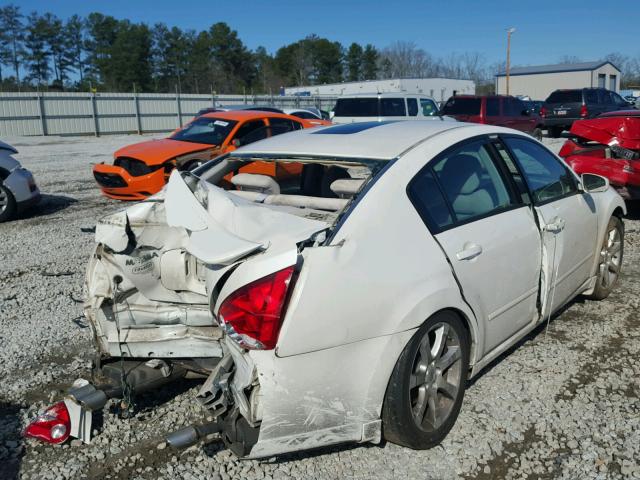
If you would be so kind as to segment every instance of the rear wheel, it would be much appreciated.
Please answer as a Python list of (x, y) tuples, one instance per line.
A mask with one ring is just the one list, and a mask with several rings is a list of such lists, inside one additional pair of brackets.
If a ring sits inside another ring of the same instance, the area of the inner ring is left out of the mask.
[(4, 185), (0, 182), (0, 222), (8, 221), (14, 217), (16, 213), (17, 207), (15, 199), (13, 195), (9, 189)]
[(600, 261), (598, 269), (598, 278), (593, 293), (589, 296), (594, 299), (599, 300), (606, 298), (612, 291), (618, 279), (621, 268), (623, 258), (624, 242), (624, 225), (621, 219), (613, 215), (608, 224), (600, 251)]
[(443, 311), (433, 316), (421, 326), (402, 352), (392, 373), (385, 397), (382, 414), (384, 436), (388, 441), (414, 449), (428, 449), (440, 443), (452, 428), (458, 416), (464, 395), (469, 363), (470, 342), (468, 333), (457, 313)]

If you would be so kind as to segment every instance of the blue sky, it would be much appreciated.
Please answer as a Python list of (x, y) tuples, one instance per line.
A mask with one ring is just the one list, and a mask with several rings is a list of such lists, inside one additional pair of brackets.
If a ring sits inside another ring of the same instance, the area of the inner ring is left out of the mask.
[(412, 41), (437, 57), (467, 51), (479, 51), (491, 63), (504, 60), (506, 44), (506, 28), (513, 26), (517, 28), (512, 40), (512, 62), (515, 66), (553, 63), (565, 55), (577, 56), (586, 61), (599, 59), (608, 53), (616, 51), (629, 55), (640, 56), (638, 37), (640, 13), (638, 0), (554, 0), (521, 1), (485, 0), (408, 0), (404, 1), (354, 0), (262, 0), (189, 1), (163, 0), (57, 0), (20, 0), (12, 2), (21, 7), (24, 13), (50, 11), (63, 18), (76, 13), (84, 16), (93, 11), (150, 24), (158, 22), (199, 30), (219, 21), (225, 21), (238, 32), (241, 39), (252, 49), (263, 44), (272, 53), (280, 46), (314, 33), (347, 45), (353, 41), (363, 44), (371, 43), (381, 48), (397, 40)]

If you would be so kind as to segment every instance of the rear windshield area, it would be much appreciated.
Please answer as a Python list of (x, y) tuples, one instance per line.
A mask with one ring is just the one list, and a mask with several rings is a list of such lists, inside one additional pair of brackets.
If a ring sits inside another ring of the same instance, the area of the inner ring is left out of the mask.
[(546, 103), (582, 103), (582, 90), (556, 90), (547, 98)]
[(468, 115), (479, 115), (481, 107), (481, 99), (479, 98), (451, 97), (442, 109), (440, 114), (447, 115), (465, 114)]
[(244, 200), (264, 205), (265, 207), (283, 210), (298, 216), (319, 220), (332, 224), (377, 172), (381, 170), (386, 162), (362, 160), (337, 161), (333, 159), (306, 159), (286, 158), (278, 159), (254, 157), (249, 158), (230, 155), (213, 160), (193, 172), (199, 178), (219, 187)]

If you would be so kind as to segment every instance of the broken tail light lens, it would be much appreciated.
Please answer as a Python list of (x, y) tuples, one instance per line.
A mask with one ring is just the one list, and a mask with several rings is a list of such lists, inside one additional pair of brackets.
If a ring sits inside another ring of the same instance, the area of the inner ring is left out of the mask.
[(70, 415), (64, 402), (59, 402), (49, 408), (43, 413), (38, 415), (26, 428), (24, 432), (24, 436), (41, 440), (53, 444), (61, 444), (69, 438), (71, 426), (70, 421)]
[(283, 318), (286, 302), (291, 285), (295, 266), (291, 266), (250, 283), (232, 293), (222, 304), (219, 310), (219, 317), (228, 335), (244, 348), (253, 349), (269, 350), (275, 348)]

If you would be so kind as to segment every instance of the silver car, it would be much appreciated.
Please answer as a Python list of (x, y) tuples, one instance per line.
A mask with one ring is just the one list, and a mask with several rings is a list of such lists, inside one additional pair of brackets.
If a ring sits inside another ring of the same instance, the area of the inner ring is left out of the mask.
[(40, 192), (31, 173), (20, 164), (12, 155), (18, 153), (15, 148), (5, 143), (0, 141), (0, 223), (13, 219), (17, 214), (38, 202), (40, 198)]

